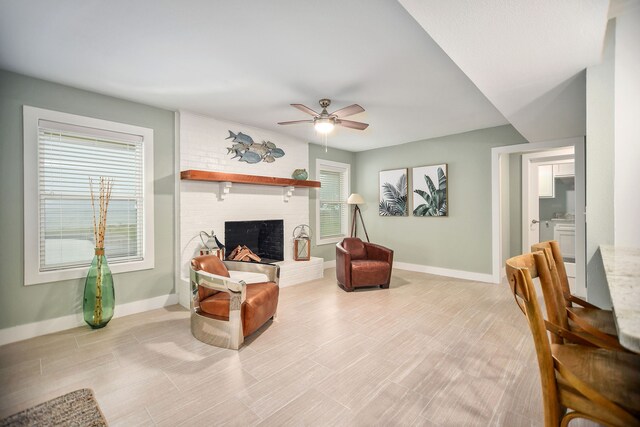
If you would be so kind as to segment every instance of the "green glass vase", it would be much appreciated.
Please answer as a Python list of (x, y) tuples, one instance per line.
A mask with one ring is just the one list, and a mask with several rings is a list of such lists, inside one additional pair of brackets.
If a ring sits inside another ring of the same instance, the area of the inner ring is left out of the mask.
[(85, 322), (92, 328), (97, 329), (104, 327), (110, 321), (113, 316), (115, 303), (115, 297), (112, 274), (107, 262), (103, 248), (95, 248), (95, 255), (93, 259), (85, 281), (83, 307), (83, 313)]

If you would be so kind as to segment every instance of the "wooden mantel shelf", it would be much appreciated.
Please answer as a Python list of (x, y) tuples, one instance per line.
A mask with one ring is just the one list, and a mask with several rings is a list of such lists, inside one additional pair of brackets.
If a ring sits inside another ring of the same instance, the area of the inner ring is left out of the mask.
[(260, 185), (276, 186), (285, 187), (284, 196), (284, 201), (287, 202), (292, 195), (295, 187), (318, 188), (322, 185), (319, 181), (303, 180), (297, 180), (293, 179), (252, 175), (217, 172), (198, 170), (186, 170), (181, 172), (181, 180), (188, 180), (220, 182), (220, 199), (223, 200), (228, 193), (233, 183)]
[(181, 180), (197, 180), (202, 181), (225, 182), (276, 186), (289, 187), (287, 186), (300, 187), (310, 187), (319, 188), (321, 185), (319, 181), (301, 180), (253, 175), (238, 174), (197, 170), (186, 170), (181, 172)]

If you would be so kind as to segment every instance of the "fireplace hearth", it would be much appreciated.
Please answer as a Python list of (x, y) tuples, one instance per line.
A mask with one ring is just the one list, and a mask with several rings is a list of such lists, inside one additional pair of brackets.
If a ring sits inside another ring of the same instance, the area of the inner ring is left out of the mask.
[(228, 258), (232, 251), (238, 246), (246, 246), (257, 255), (261, 258), (261, 263), (270, 263), (284, 260), (284, 227), (283, 220), (258, 220), (256, 221), (229, 221), (225, 222), (225, 258)]

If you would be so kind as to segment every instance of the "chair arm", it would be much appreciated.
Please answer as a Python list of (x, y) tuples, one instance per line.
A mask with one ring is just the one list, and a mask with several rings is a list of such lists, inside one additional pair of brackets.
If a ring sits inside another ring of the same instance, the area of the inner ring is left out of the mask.
[(369, 259), (389, 262), (387, 263), (392, 264), (393, 258), (393, 250), (387, 248), (376, 244), (370, 243), (364, 243), (367, 250), (367, 258)]
[(581, 330), (593, 337), (592, 342), (596, 343), (600, 347), (608, 349), (628, 352), (628, 350), (619, 343), (618, 339), (599, 330), (587, 322), (569, 308), (567, 306), (566, 311), (568, 318), (572, 320)]
[(349, 253), (342, 247), (340, 243), (336, 243), (336, 274), (338, 282), (349, 288), (351, 287), (351, 257)]
[(585, 308), (597, 309), (601, 309), (600, 308), (576, 296), (571, 294), (565, 294), (564, 296), (566, 301), (577, 304)]
[(223, 261), (228, 270), (248, 272), (259, 273), (266, 275), (269, 281), (273, 282), (277, 285), (279, 285), (280, 269), (279, 265), (272, 264), (258, 263), (254, 263), (239, 261)]
[(227, 277), (213, 274), (200, 270), (197, 271), (190, 267), (191, 294), (192, 292), (191, 304), (192, 310), (198, 311), (200, 306), (200, 299), (198, 291), (199, 286), (216, 291), (229, 293), (230, 298), (230, 310), (240, 310), (242, 304), (246, 298), (246, 283), (241, 280), (237, 281)]

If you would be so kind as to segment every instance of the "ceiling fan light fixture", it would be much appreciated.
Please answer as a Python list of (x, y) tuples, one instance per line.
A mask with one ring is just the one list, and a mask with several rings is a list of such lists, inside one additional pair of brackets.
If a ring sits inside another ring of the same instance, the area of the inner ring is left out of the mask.
[(313, 117), (313, 119), (278, 122), (279, 125), (289, 125), (303, 123), (313, 123), (316, 131), (326, 139), (328, 134), (333, 131), (335, 126), (339, 126), (364, 131), (369, 125), (365, 123), (349, 120), (345, 120), (344, 117), (348, 117), (366, 111), (360, 105), (355, 104), (342, 108), (331, 113), (327, 112), (327, 108), (331, 103), (330, 99), (322, 98), (319, 103), (323, 110), (319, 113), (304, 105), (300, 104), (290, 104), (295, 108)]
[(316, 118), (314, 121), (314, 125), (315, 129), (318, 133), (325, 134), (326, 134), (332, 131), (335, 125), (334, 119), (330, 118)]

